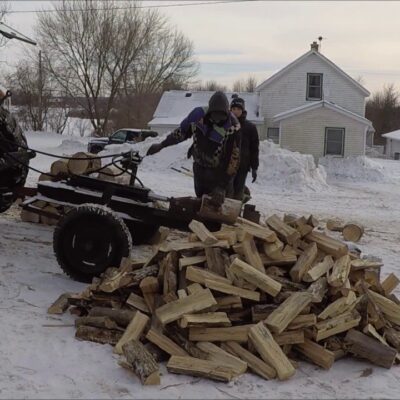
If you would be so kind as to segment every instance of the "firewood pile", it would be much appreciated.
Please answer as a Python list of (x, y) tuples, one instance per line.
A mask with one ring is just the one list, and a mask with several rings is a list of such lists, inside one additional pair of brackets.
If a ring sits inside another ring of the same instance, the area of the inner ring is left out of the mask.
[(114, 345), (114, 353), (121, 355), (120, 365), (133, 371), (144, 384), (160, 384), (159, 363), (166, 361), (167, 372), (203, 377), (226, 382), (248, 371), (267, 379), (287, 380), (293, 376), (301, 359), (329, 370), (336, 360), (348, 356), (361, 358), (381, 367), (390, 368), (398, 361), (400, 346), (400, 302), (392, 292), (400, 281), (392, 274), (380, 282), (381, 261), (361, 258), (356, 250), (350, 251), (345, 243), (325, 234), (314, 217), (287, 216), (283, 219), (273, 214), (261, 225), (239, 217), (235, 226), (223, 225), (219, 232), (210, 232), (201, 222), (193, 220), (190, 225), (191, 233), (181, 240), (167, 240), (155, 246), (154, 254), (146, 261), (123, 260), (119, 268), (110, 268), (80, 294), (63, 294), (49, 309), (49, 313), (62, 313), (69, 309), (76, 317), (76, 339)]

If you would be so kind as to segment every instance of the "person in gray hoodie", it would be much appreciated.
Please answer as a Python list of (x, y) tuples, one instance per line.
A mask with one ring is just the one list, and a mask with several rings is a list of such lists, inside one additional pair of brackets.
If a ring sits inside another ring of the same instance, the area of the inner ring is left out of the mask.
[(181, 122), (179, 127), (169, 134), (163, 142), (151, 145), (146, 155), (152, 155), (169, 146), (175, 145), (192, 137), (193, 143), (188, 152), (188, 157), (193, 157), (194, 188), (197, 197), (201, 197), (205, 194), (211, 195), (215, 203), (219, 205), (224, 201), (226, 195), (231, 195), (229, 191), (232, 187), (233, 179), (239, 169), (241, 140), (240, 131), (240, 125), (236, 117), (230, 112), (228, 99), (223, 92), (218, 91), (210, 97), (208, 107), (197, 107), (191, 111), (187, 117)]

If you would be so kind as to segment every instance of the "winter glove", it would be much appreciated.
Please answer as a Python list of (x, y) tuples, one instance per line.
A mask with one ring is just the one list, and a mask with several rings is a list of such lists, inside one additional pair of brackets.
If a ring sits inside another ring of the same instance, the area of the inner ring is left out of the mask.
[(254, 183), (256, 181), (257, 177), (257, 171), (256, 169), (252, 169), (252, 183)]
[(157, 143), (159, 144), (155, 144), (151, 145), (149, 149), (148, 150), (146, 155), (152, 155), (157, 153), (161, 151), (164, 147), (162, 143)]
[(215, 206), (219, 208), (221, 207), (225, 200), (225, 190), (224, 190), (221, 188), (215, 188), (211, 194), (211, 203)]

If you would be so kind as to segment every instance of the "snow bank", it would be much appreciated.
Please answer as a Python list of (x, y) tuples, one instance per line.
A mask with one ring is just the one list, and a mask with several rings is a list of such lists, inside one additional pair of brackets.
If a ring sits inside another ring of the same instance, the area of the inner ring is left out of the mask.
[(357, 183), (358, 182), (390, 182), (392, 179), (390, 175), (383, 165), (377, 161), (364, 156), (359, 156), (355, 157), (340, 158), (336, 157), (324, 157), (319, 159), (319, 164), (324, 166), (327, 174), (328, 178), (341, 179)]

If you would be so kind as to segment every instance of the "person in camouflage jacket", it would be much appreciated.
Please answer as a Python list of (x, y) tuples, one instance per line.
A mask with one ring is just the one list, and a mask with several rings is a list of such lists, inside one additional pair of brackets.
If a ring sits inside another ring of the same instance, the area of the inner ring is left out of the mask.
[(174, 145), (193, 137), (193, 143), (188, 152), (188, 157), (193, 157), (194, 188), (197, 197), (207, 194), (211, 195), (217, 204), (221, 204), (226, 194), (231, 197), (232, 183), (240, 164), (240, 148), (241, 144), (240, 125), (236, 117), (230, 112), (228, 99), (224, 93), (218, 91), (210, 98), (208, 107), (198, 107), (192, 110), (188, 116), (181, 122), (179, 127), (169, 134), (164, 141), (158, 144), (153, 144), (149, 149), (147, 155), (152, 155), (169, 146)]

